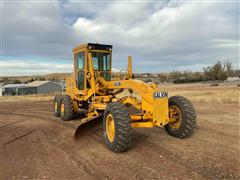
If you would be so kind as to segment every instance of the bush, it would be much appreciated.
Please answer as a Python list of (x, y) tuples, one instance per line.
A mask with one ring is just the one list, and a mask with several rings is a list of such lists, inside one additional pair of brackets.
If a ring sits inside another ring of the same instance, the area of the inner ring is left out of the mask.
[(219, 86), (219, 84), (217, 83), (214, 83), (210, 84), (210, 86)]
[(15, 84), (22, 84), (22, 82), (20, 80), (16, 79), (15, 81), (14, 79), (12, 83)]

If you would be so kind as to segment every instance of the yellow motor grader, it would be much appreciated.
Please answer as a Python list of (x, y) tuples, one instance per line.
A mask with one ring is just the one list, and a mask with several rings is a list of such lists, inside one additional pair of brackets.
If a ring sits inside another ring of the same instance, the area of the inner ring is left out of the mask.
[[(106, 146), (114, 152), (124, 152), (130, 148), (133, 140), (133, 128), (142, 128), (163, 127), (171, 135), (178, 138), (185, 138), (190, 136), (194, 131), (196, 124), (196, 116), (194, 108), (190, 101), (186, 98), (181, 96), (176, 96), (168, 97), (168, 93), (158, 88), (156, 84), (152, 83), (148, 84), (142, 81), (133, 78), (132, 69), (132, 60), (130, 55), (128, 58), (128, 67), (125, 74), (122, 76), (113, 77), (112, 68), (112, 45), (89, 43), (77, 46), (73, 49), (74, 59), (74, 70), (71, 76), (66, 79), (66, 94), (56, 95), (54, 99), (54, 112), (55, 116), (60, 116), (61, 120), (66, 121), (70, 121), (79, 110), (85, 110), (85, 117), (80, 120), (82, 124), (97, 118), (103, 117), (103, 135)], [(132, 94), (138, 94), (138, 97)]]

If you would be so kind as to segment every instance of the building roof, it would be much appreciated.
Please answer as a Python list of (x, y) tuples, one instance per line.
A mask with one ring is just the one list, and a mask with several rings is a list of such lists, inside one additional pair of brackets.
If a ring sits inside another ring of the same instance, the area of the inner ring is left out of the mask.
[(50, 82), (53, 83), (60, 85), (61, 84), (53, 81), (34, 81), (32, 82), (27, 84), (27, 86), (34, 87), (36, 87)]
[(12, 88), (23, 87), (27, 86), (24, 84), (8, 84), (2, 87), (7, 88)]
[(33, 82), (26, 84), (8, 84), (2, 87), (5, 88), (18, 88), (22, 87), (20, 88), (26, 87), (24, 88), (31, 87), (36, 87), (42, 85), (46, 83), (50, 83), (48, 82), (54, 83), (60, 85), (62, 84), (56, 82), (50, 81), (33, 81)]
[(34, 81), (29, 83), (28, 82), (27, 86), (39, 86), (46, 83), (51, 82), (49, 81)]

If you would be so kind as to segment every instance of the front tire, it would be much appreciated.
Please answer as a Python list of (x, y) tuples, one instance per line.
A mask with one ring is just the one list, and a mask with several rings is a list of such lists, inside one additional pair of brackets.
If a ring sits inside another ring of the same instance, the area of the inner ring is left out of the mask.
[(108, 104), (104, 113), (103, 124), (103, 132), (104, 140), (106, 144), (109, 149), (115, 152), (122, 152), (127, 151), (130, 147), (132, 143), (133, 137), (133, 133), (130, 122), (130, 118), (128, 110), (122, 103), (118, 102), (113, 102)]
[(61, 120), (66, 121), (68, 121), (72, 119), (74, 114), (72, 101), (70, 96), (68, 95), (63, 95), (61, 99), (60, 110), (60, 114)]
[(165, 127), (166, 132), (172, 136), (179, 138), (186, 138), (192, 135), (193, 132), (196, 127), (196, 114), (194, 108), (192, 104), (187, 98), (180, 96), (173, 96), (169, 98), (169, 115), (170, 121)]
[(60, 107), (61, 99), (61, 95), (55, 95), (54, 100), (54, 115), (57, 117), (61, 116), (60, 115)]

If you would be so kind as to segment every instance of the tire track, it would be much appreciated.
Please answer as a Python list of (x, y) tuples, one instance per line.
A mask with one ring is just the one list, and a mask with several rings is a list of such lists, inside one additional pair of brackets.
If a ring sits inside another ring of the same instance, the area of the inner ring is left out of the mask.
[[(215, 178), (225, 178), (230, 179), (228, 178), (240, 179), (240, 175), (236, 172), (233, 170), (228, 170), (221, 168), (213, 168), (206, 166), (203, 165), (193, 160), (184, 159), (180, 156), (169, 150), (157, 144), (150, 142), (152, 141), (147, 140), (147, 138), (142, 135), (137, 135), (140, 137), (136, 138), (136, 135), (134, 139), (135, 144), (137, 144), (144, 147), (145, 148), (149, 151), (151, 151), (149, 153), (145, 152), (148, 154), (152, 154), (152, 153), (156, 154), (159, 153), (164, 154), (164, 155), (170, 162), (177, 163), (183, 166), (187, 169), (191, 169), (191, 171), (193, 171), (201, 175), (206, 178), (210, 179)], [(105, 146), (103, 139), (100, 137), (98, 132), (95, 132), (95, 133), (91, 135), (91, 138), (102, 145)]]
[[(37, 114), (35, 113), (30, 113), (26, 114), (22, 113), (11, 113), (7, 112), (3, 114), (10, 115), (14, 115), (24, 117), (33, 119), (46, 121), (55, 123), (60, 124), (66, 127), (74, 129), (77, 129), (77, 126), (72, 124), (68, 122), (64, 122), (60, 120), (58, 121), (55, 119), (53, 119), (53, 116), (44, 114), (44, 116), (35, 115)], [(45, 117), (47, 116), (50, 118)], [(79, 123), (80, 125), (80, 122)]]
[(7, 145), (16, 141), (24, 137), (29, 135), (35, 131), (37, 130), (32, 130), (19, 136), (3, 144), (3, 145)]
[[(108, 176), (95, 168), (94, 164), (90, 163), (85, 157), (81, 156), (74, 151), (73, 150), (72, 144), (67, 141), (60, 140), (55, 137), (57, 136), (51, 135), (43, 130), (43, 132), (45, 135), (47, 139), (57, 139), (57, 143), (55, 143), (54, 147), (60, 149), (65, 155), (66, 156), (73, 161), (78, 164), (79, 168), (83, 170), (85, 174), (89, 175), (95, 179), (108, 179)], [(71, 143), (75, 143), (74, 141)]]
[(147, 151), (156, 152), (160, 152), (164, 154), (167, 158), (167, 159), (176, 163), (180, 164), (188, 169), (192, 169), (191, 170), (196, 172), (207, 178), (211, 179), (220, 178), (225, 178), (230, 179), (228, 178), (240, 179), (240, 175), (236, 172), (232, 170), (220, 168), (214, 167), (216, 168), (210, 168), (212, 167), (205, 166), (199, 163), (194, 161), (195, 160), (184, 159), (180, 156), (161, 146), (153, 143), (147, 140), (144, 144), (144, 146), (149, 150)]
[[(200, 122), (199, 133), (185, 143), (174, 143), (173, 139), (169, 142), (165, 139), (164, 144), (160, 144), (164, 137), (157, 140), (159, 131), (154, 129), (141, 131), (145, 133), (134, 133), (133, 149), (124, 154), (114, 154), (107, 149), (103, 140), (101, 129), (96, 129), (89, 131), (81, 145), (70, 136), (70, 129), (77, 129), (61, 122), (58, 118), (53, 116), (53, 112), (49, 109), (51, 101), (37, 103), (33, 102), (29, 105), (18, 103), (4, 105), (5, 109), (0, 111), (1, 115), (7, 115), (8, 119), (13, 115), (20, 116), (15, 118), (17, 120), (23, 117), (27, 119), (15, 123), (18, 137), (14, 137), (14, 139), (10, 139), (4, 144), (15, 142), (24, 137), (28, 136), (29, 130), (41, 130), (44, 135), (38, 138), (42, 141), (48, 141), (51, 146), (44, 149), (48, 155), (52, 155), (57, 162), (66, 162), (62, 164), (62, 168), (64, 177), (72, 178), (109, 179), (125, 177), (136, 179), (171, 178), (185, 178), (228, 179), (240, 179), (240, 175), (234, 162), (230, 163), (226, 162), (238, 158), (237, 153), (233, 150), (233, 140), (239, 138), (234, 133), (228, 134), (229, 131), (223, 131), (222, 126), (218, 125), (213, 131), (211, 127), (215, 127), (213, 122), (210, 127), (206, 122), (206, 118), (211, 118), (211, 114), (207, 114), (205, 108), (200, 114), (206, 113), (205, 118), (200, 118)], [(7, 135), (11, 135), (14, 122), (4, 125), (0, 129), (5, 131)], [(194, 159), (194, 151), (201, 146), (205, 146), (199, 151), (198, 156)], [(58, 168), (58, 166), (54, 166), (54, 162), (49, 162), (46, 166)], [(23, 122), (25, 134), (21, 131), (22, 127), (17, 124)], [(237, 129), (233, 126), (229, 126), (225, 120), (224, 122), (229, 129)], [(77, 167), (75, 170), (69, 171), (67, 164), (71, 167)], [(24, 150), (20, 146), (16, 146), (20, 152)], [(184, 150), (190, 146), (190, 152)], [(37, 156), (41, 151), (33, 152)], [(80, 148), (84, 145), (83, 152)], [(9, 163), (9, 167), (15, 165)], [(45, 159), (51, 161), (50, 157)], [(212, 135), (210, 139), (208, 135)], [(185, 145), (182, 148), (181, 144)], [(158, 157), (163, 154), (163, 157)], [(83, 173), (76, 173), (80, 171)], [(66, 155), (66, 159), (63, 159)]]
[(24, 120), (20, 120), (20, 121), (9, 123), (0, 127), (0, 129), (3, 128), (14, 125), (21, 122), (26, 121)]

